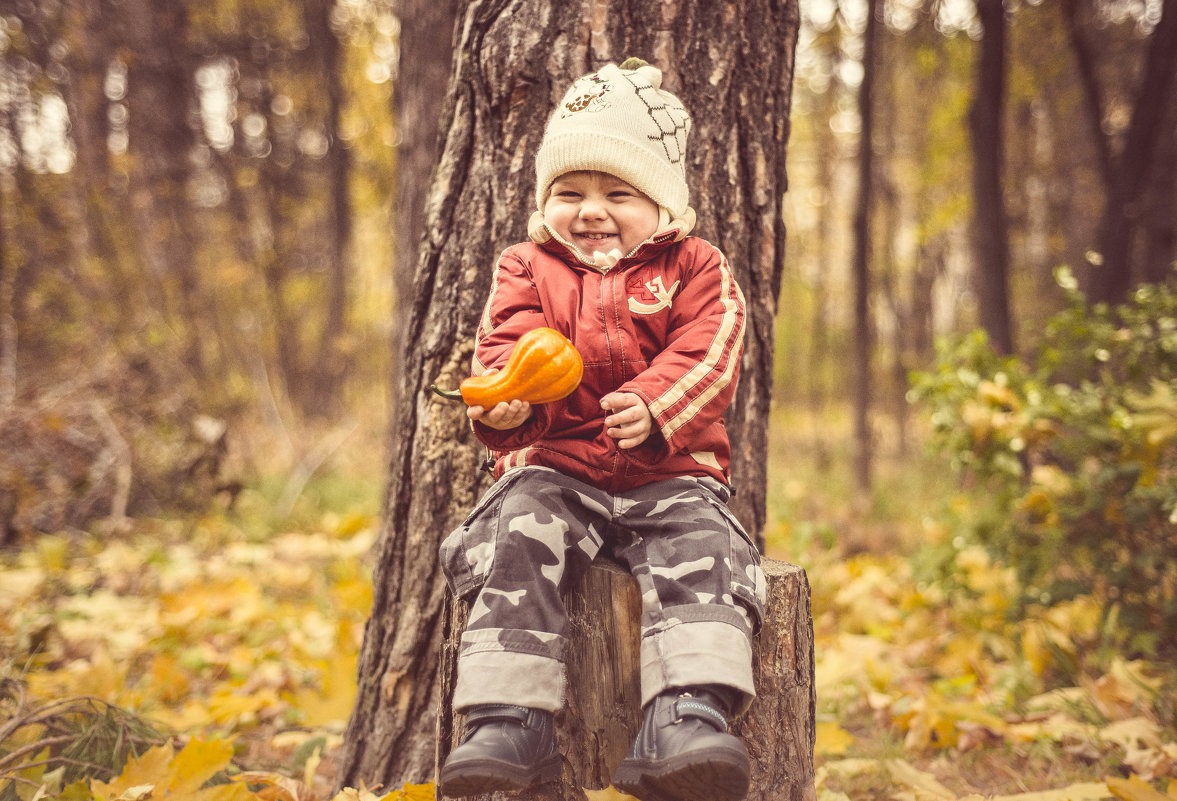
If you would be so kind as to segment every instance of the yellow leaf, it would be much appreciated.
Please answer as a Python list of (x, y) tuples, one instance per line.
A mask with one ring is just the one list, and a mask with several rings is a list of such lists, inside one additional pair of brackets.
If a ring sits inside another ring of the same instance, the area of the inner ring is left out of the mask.
[(314, 777), (322, 758), (322, 748), (315, 748), (311, 755), (306, 761), (304, 768), (303, 784), (308, 787), (312, 787), (314, 783)]
[(281, 702), (274, 690), (267, 688), (251, 693), (240, 693), (226, 687), (216, 691), (208, 700), (207, 707), (209, 715), (216, 723), (225, 726), (236, 726), (255, 721), (259, 712), (267, 708), (280, 706)]
[(95, 798), (101, 801), (132, 801), (145, 797), (141, 790), (149, 786), (150, 795), (181, 797), (206, 801), (234, 801), (253, 797), (242, 785), (225, 785), (199, 790), (203, 785), (218, 772), (228, 767), (234, 749), (230, 742), (192, 740), (178, 755), (170, 745), (154, 747), (138, 758), (130, 760), (119, 777), (109, 783), (91, 781), (91, 788)]
[(1174, 801), (1173, 797), (1157, 790), (1137, 776), (1133, 775), (1127, 779), (1123, 779), (1111, 777), (1107, 779), (1107, 787), (1115, 797), (1124, 801)]
[(335, 723), (348, 721), (354, 706), (357, 691), (356, 678), (358, 652), (351, 648), (338, 647), (331, 659), (320, 663), (320, 685), (318, 689), (310, 688), (302, 689), (291, 695), (284, 695), (289, 702), (303, 713), (303, 723), (311, 727), (328, 726)]
[(840, 755), (845, 754), (849, 747), (854, 744), (855, 739), (852, 734), (833, 721), (821, 721), (816, 724), (816, 743), (815, 750), (819, 753), (831, 755)]
[(432, 782), (423, 784), (405, 784), (403, 788), (404, 797), (404, 801), (435, 801), (436, 795), (434, 784)]
[(153, 696), (164, 703), (174, 703), (182, 700), (188, 695), (190, 687), (189, 674), (181, 665), (175, 656), (165, 653), (160, 653), (153, 657), (149, 670), (150, 687)]
[(277, 773), (268, 771), (248, 771), (232, 776), (233, 781), (250, 784), (265, 785), (265, 789), (255, 794), (265, 801), (316, 801), (316, 797), (313, 791), (304, 783)]
[(1131, 715), (1142, 706), (1150, 703), (1157, 694), (1161, 679), (1149, 675), (1144, 664), (1137, 661), (1126, 661), (1117, 657), (1108, 672), (1086, 685), (1094, 700), (1104, 714), (1113, 718), (1123, 718)]
[(870, 774), (879, 773), (883, 770), (883, 766), (879, 760), (866, 758), (851, 758), (827, 762), (822, 766), (826, 773), (837, 778), (851, 778)]
[(192, 739), (169, 765), (166, 777), (162, 783), (164, 791), (180, 797), (193, 794), (215, 774), (228, 766), (234, 752), (232, 743), (224, 740), (203, 741), (198, 739)]
[(383, 796), (379, 796), (365, 787), (361, 786), (361, 788), (344, 788), (331, 799), (331, 801), (398, 801), (396, 800), (404, 797), (402, 791), (396, 791), (396, 796), (390, 793)]
[(128, 790), (145, 785), (155, 785), (163, 783), (166, 777), (167, 767), (174, 756), (174, 749), (169, 745), (162, 745), (150, 749), (140, 757), (128, 761), (121, 775), (108, 783), (95, 780), (91, 782), (91, 788), (98, 801), (113, 801), (121, 797)]
[(585, 795), (589, 801), (636, 801), (633, 797), (610, 786), (601, 790), (584, 790)]
[(250, 792), (246, 785), (236, 784), (220, 784), (201, 790), (189, 797), (196, 801), (258, 801), (260, 797)]
[(1117, 721), (1101, 729), (1099, 735), (1103, 741), (1117, 744), (1129, 750), (1142, 746), (1160, 747), (1160, 727), (1154, 722), (1146, 718), (1138, 716), (1125, 720)]
[(994, 797), (990, 797), (987, 801), (1099, 801), (1111, 797), (1105, 783), (1077, 783), (1064, 788)]
[(943, 785), (932, 775), (919, 770), (904, 760), (896, 759), (888, 759), (885, 764), (887, 769), (893, 780), (910, 788), (914, 791), (914, 797), (919, 801), (955, 801), (957, 797), (955, 793)]

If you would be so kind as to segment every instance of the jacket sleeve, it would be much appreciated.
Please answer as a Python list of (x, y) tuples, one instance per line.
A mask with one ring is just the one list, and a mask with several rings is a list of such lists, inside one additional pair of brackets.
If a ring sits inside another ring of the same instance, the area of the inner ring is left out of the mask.
[(698, 434), (719, 420), (734, 396), (738, 378), (745, 330), (745, 301), (730, 266), (720, 250), (708, 245), (688, 274), (674, 301), (672, 322), (666, 345), (645, 370), (619, 389), (638, 394), (647, 404), (662, 440), (651, 437), (654, 458), (690, 449)]
[[(539, 301), (539, 296), (527, 264), (508, 248), (501, 256), (492, 276), (490, 292), (478, 328), (471, 369), (473, 375), (483, 375), (491, 370), (504, 368), (519, 338), (530, 330), (548, 325)], [(476, 422), (472, 425), (476, 436), (489, 448), (496, 451), (511, 451), (527, 446), (542, 437), (550, 426), (550, 415), (543, 405), (532, 405), (532, 418), (514, 429), (501, 431)]]

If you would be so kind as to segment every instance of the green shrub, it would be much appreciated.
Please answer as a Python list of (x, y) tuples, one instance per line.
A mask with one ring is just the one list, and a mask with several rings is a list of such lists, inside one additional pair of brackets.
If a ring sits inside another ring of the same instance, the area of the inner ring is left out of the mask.
[(1105, 603), (1105, 630), (1133, 651), (1153, 654), (1177, 641), (1177, 292), (1165, 285), (1142, 286), (1121, 307), (1087, 306), (1068, 270), (1059, 270), (1059, 283), (1067, 294), (1068, 306), (1049, 321), (1040, 348), (1028, 359), (998, 356), (980, 331), (941, 344), (935, 368), (913, 376), (912, 398), (930, 410), (935, 446), (950, 457), (970, 501), (965, 533), (1017, 568), (1027, 602), (1048, 603), (1090, 593)]

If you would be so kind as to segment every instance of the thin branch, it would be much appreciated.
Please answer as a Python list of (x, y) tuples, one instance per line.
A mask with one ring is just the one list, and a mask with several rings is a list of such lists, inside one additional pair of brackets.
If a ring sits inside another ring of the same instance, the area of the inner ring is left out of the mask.
[[(88, 762), (81, 761), (66, 757), (58, 756), (35, 762), (23, 763), (18, 768), (23, 771), (30, 768), (47, 766), (54, 764), (67, 764), (85, 768), (95, 773), (102, 772), (113, 774), (118, 773), (110, 767)], [(12, 775), (5, 778), (17, 778)]]
[(298, 464), (288, 480), (278, 506), (284, 516), (289, 516), (306, 485), (317, 470), (357, 429), (359, 423), (353, 423), (350, 428), (340, 428), (321, 440)]
[[(36, 741), (10, 752), (0, 759), (0, 772), (5, 771), (8, 765), (16, 761), (22, 756), (29, 753), (34, 753), (45, 748), (72, 742), (77, 739), (76, 735), (65, 735)], [(20, 769), (24, 769), (31, 765), (22, 765)]]
[(96, 399), (91, 402), (91, 416), (103, 432), (115, 462), (115, 491), (112, 498), (110, 515), (113, 523), (118, 527), (126, 525), (126, 513), (133, 475), (132, 468), (132, 453), (129, 445), (118, 429), (108, 410), (103, 403)]

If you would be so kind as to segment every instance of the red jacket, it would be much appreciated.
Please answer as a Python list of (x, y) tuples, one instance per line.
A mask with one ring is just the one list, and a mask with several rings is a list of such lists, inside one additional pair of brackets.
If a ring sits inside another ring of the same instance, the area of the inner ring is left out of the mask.
[[(572, 341), (586, 365), (581, 385), (566, 399), (533, 407), (533, 416), (519, 428), (501, 432), (475, 422), (474, 431), (495, 457), (495, 479), (514, 466), (539, 465), (553, 468), (614, 493), (672, 476), (711, 476), (727, 483), (730, 447), (722, 417), (736, 389), (745, 328), (745, 302), (723, 253), (704, 240), (671, 229), (657, 235), (607, 271), (585, 264), (558, 238), (516, 245), (503, 252), (493, 276), (489, 298), (478, 330), (473, 368), (476, 374), (504, 366), (517, 339), (528, 330), (543, 326), (558, 330)], [(643, 444), (624, 451), (606, 434), (600, 398), (612, 391), (634, 392), (644, 400), (654, 418), (655, 430)]]

